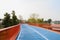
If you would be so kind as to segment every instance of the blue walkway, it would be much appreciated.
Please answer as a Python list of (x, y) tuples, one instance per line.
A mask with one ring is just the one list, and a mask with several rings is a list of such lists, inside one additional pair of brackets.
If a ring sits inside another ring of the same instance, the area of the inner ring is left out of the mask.
[(21, 26), (21, 30), (17, 38), (17, 40), (60, 40), (60, 34), (55, 33), (44, 29), (43, 28), (39, 28), (32, 26), (31, 26), (27, 24), (22, 24)]

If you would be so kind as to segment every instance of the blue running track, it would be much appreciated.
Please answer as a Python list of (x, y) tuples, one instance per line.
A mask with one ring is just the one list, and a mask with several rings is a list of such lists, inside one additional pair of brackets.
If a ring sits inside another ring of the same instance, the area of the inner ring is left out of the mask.
[(60, 34), (54, 33), (56, 32), (49, 31), (45, 29), (36, 27), (26, 24), (23, 24), (22, 23), (20, 32), (16, 40), (60, 40)]

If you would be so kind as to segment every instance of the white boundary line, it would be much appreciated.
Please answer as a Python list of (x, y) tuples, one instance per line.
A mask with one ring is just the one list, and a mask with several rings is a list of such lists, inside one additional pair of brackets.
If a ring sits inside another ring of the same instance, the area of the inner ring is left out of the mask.
[(39, 32), (33, 28), (30, 27), (30, 29), (31, 29), (35, 32), (41, 36), (45, 39), (48, 40), (48, 38), (43, 35)]
[[(53, 32), (57, 34), (60, 34), (60, 32), (58, 32), (51, 30), (44, 28), (37, 26), (36, 25), (35, 27), (39, 28), (50, 31), (51, 32)], [(32, 26), (31, 24), (30, 26)], [(28, 25), (29, 25), (29, 24), (28, 23)], [(34, 27), (34, 26), (33, 26), (33, 27)]]
[[(33, 28), (29, 27), (29, 29), (31, 29), (42, 37), (46, 40), (48, 40), (48, 38), (47, 38), (43, 35)], [(17, 39), (18, 40), (18, 39), (21, 40), (20, 38), (21, 36), (21, 31), (23, 30), (21, 30), (19, 35)], [(21, 24), (21, 26), (22, 26), (22, 25)]]
[(21, 40), (20, 38), (21, 36), (21, 30), (22, 32), (21, 28), (22, 24), (21, 23), (19, 35), (17, 39), (18, 40), (18, 39)]

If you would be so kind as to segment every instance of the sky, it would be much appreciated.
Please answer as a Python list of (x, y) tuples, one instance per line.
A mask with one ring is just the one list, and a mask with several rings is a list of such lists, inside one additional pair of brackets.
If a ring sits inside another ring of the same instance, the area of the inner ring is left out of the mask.
[(18, 18), (19, 18), (19, 15), (23, 16), (23, 19), (28, 19), (31, 14), (35, 13), (39, 15), (39, 18), (44, 18), (46, 20), (50, 18), (53, 20), (60, 20), (60, 0), (0, 0), (0, 18), (4, 18), (4, 15), (7, 11), (10, 15), (11, 14), (13, 9), (15, 11)]

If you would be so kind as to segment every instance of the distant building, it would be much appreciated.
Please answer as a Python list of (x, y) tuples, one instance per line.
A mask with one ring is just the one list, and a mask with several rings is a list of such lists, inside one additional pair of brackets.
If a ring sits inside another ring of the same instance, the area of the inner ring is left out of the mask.
[(53, 21), (52, 24), (60, 24), (60, 21)]
[(55, 30), (60, 31), (60, 21), (53, 21), (51, 27), (52, 25), (52, 29)]

